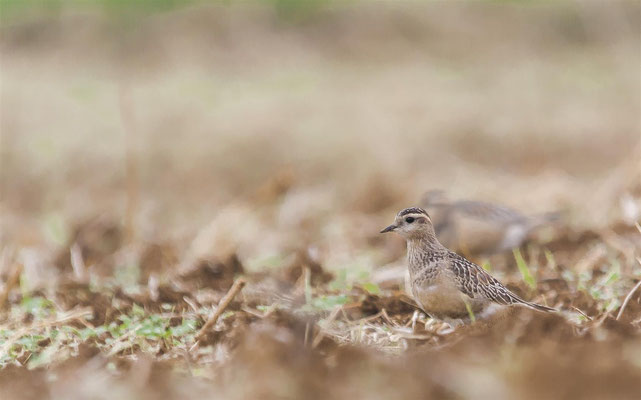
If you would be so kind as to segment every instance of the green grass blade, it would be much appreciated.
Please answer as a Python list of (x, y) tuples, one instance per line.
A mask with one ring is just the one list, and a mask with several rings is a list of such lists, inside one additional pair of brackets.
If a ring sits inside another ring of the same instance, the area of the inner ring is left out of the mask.
[(537, 285), (536, 281), (530, 272), (527, 264), (521, 254), (520, 249), (513, 249), (513, 253), (518, 267), (524, 281), (531, 289), (535, 289)]

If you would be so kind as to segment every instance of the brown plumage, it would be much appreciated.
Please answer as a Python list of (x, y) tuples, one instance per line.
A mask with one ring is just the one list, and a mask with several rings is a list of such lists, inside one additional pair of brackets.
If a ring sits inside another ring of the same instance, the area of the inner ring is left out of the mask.
[(394, 231), (406, 239), (408, 251), (408, 266), (410, 274), (412, 294), (421, 308), (432, 317), (440, 319), (454, 325), (469, 321), (473, 318), (487, 317), (499, 308), (513, 305), (526, 307), (540, 311), (556, 311), (552, 308), (525, 301), (512, 292), (479, 266), (443, 246), (437, 239), (431, 219), (425, 210), (414, 207), (403, 210), (397, 214), (394, 224), (387, 227), (381, 233)]

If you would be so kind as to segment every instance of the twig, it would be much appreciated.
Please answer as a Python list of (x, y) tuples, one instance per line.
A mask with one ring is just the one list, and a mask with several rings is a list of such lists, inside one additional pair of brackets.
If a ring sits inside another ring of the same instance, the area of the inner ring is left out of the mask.
[(606, 312), (600, 316), (592, 326), (595, 327), (600, 327), (603, 323), (611, 314), (610, 312)]
[(583, 316), (587, 318), (590, 322), (591, 320), (592, 322), (593, 318), (589, 316), (584, 312), (578, 308), (573, 306), (572, 305), (572, 309), (573, 309)]
[(192, 299), (188, 298), (187, 296), (183, 296), (183, 301), (188, 304), (191, 309), (198, 315), (199, 313), (198, 307), (197, 306)]
[(224, 297), (222, 298), (217, 307), (202, 327), (195, 337), (197, 341), (206, 335), (207, 331), (216, 323), (218, 319), (241, 289), (245, 286), (246, 282), (244, 279), (240, 278), (234, 282), (232, 286)]
[(350, 321), (350, 323), (355, 324), (353, 325), (360, 324), (370, 322), (375, 320), (381, 317), (382, 316), (382, 312), (379, 312), (379, 313), (366, 317), (354, 321)]
[(308, 347), (308, 340), (310, 328), (310, 321), (306, 322), (304, 338), (304, 342), (303, 345), (304, 347)]
[[(315, 338), (313, 339), (312, 344), (312, 349), (316, 348), (321, 342), (324, 337), (326, 336), (326, 332), (323, 328), (319, 326), (319, 331)], [(325, 324), (329, 325), (330, 324), (335, 320), (338, 314), (341, 310), (343, 306), (336, 306), (331, 313), (329, 317), (325, 320)]]
[(8, 278), (4, 289), (2, 293), (0, 293), (0, 310), (2, 310), (7, 301), (11, 291), (19, 282), (20, 277), (24, 266), (20, 263), (16, 265), (16, 266)]
[(619, 319), (622, 315), (628, 303), (635, 292), (640, 286), (641, 288), (641, 279), (632, 289), (628, 294), (625, 299), (617, 315), (616, 320), (620, 320)]
[(338, 309), (342, 314), (342, 315), (346, 322), (350, 323), (353, 322), (348, 316), (345, 311), (345, 309), (346, 307), (350, 307), (352, 306), (344, 306), (346, 305), (342, 306)]
[(91, 316), (93, 316), (93, 310), (89, 307), (85, 307), (87, 308), (82, 308), (73, 310), (65, 315), (58, 319), (53, 321), (45, 322), (37, 326), (41, 327), (50, 327), (58, 325), (64, 323)]
[(383, 315), (384, 320), (394, 327), (396, 327), (399, 325), (393, 321), (392, 321), (387, 312), (383, 307), (381, 310), (382, 317)]

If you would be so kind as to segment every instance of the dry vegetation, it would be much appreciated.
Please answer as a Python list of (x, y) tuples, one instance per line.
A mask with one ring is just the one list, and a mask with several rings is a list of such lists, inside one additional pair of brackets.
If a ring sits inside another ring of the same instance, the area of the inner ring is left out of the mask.
[[(641, 231), (637, 221), (641, 204), (641, 147), (640, 8), (637, 3), (550, 3), (401, 4), (360, 2), (300, 8), (281, 0), (273, 6), (224, 4), (125, 14), (74, 7), (16, 12), (4, 17), (1, 36), (0, 348), (0, 399), (195, 399), (526, 398), (637, 398), (641, 390), (641, 288)], [(553, 316), (520, 310), (506, 320), (476, 323), (443, 336), (439, 323), (419, 314), (404, 289), (402, 240), (377, 234), (400, 208), (415, 204), (425, 190), (444, 187), (452, 196), (498, 201), (529, 213), (561, 210), (561, 222), (537, 232), (516, 252), (484, 258), (468, 253), (521, 295), (562, 310)]]

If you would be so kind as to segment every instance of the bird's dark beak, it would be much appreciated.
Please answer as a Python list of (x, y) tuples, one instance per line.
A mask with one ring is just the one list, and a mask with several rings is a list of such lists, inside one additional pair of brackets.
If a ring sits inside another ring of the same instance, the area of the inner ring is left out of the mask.
[(397, 226), (393, 224), (380, 231), (380, 233), (385, 233), (393, 231), (397, 228)]

